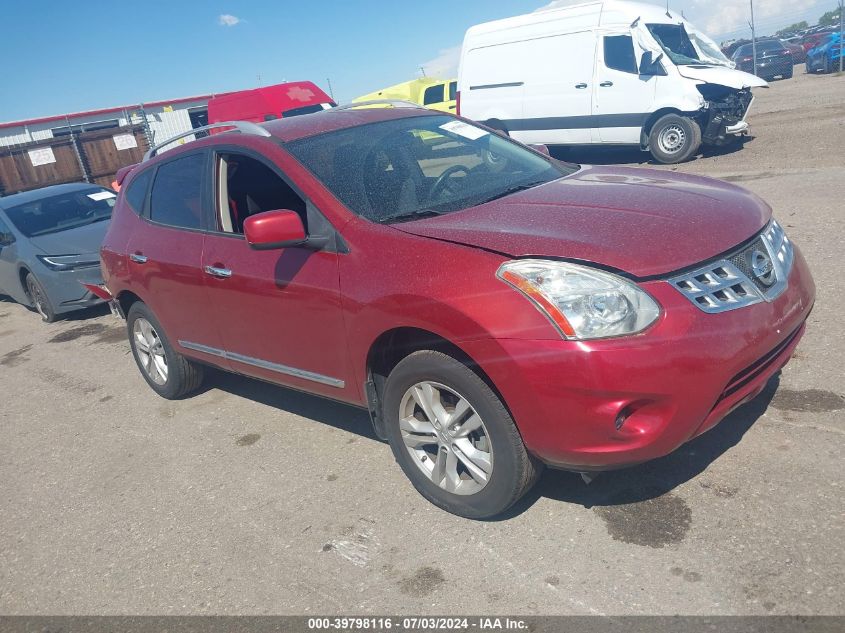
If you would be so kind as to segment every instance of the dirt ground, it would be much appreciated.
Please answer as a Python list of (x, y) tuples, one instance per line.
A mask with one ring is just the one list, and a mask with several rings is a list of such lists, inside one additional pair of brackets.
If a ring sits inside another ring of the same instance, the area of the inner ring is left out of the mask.
[[(795, 358), (760, 398), (734, 413), (717, 428), (664, 459), (629, 470), (606, 474), (587, 487), (576, 474), (547, 472), (533, 493), (500, 521), (471, 522), (433, 508), (413, 490), (394, 463), (389, 448), (372, 437), (366, 412), (214, 371), (200, 395), (176, 403), (159, 399), (143, 382), (131, 358), (122, 324), (100, 309), (46, 326), (25, 308), (0, 298), (0, 614), (311, 614), (316, 613), (633, 614), (845, 614), (843, 443), (845, 436), (845, 318), (845, 77), (799, 75), (759, 91), (749, 119), (755, 138), (733, 150), (708, 154), (674, 169), (735, 181), (765, 197), (808, 259), (818, 286), (818, 302)], [(621, 164), (645, 161), (639, 151), (567, 151), (572, 160)]]

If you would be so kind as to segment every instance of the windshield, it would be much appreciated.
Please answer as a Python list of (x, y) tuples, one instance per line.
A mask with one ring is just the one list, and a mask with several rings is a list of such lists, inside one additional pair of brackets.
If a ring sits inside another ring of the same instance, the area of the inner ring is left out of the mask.
[(691, 25), (687, 28), (684, 24), (648, 24), (647, 28), (654, 38), (675, 65), (707, 65), (732, 66), (730, 61), (713, 41), (704, 34), (694, 29)]
[(286, 145), (292, 154), (312, 172), (352, 211), (372, 221), (386, 223), (454, 212), (559, 178), (578, 168), (557, 163), (499, 135), (449, 116), (419, 116), (362, 125), (295, 141)]
[(44, 198), (6, 209), (6, 213), (9, 219), (25, 237), (34, 237), (80, 227), (110, 218), (116, 197), (114, 193), (104, 188), (92, 187), (92, 188)]

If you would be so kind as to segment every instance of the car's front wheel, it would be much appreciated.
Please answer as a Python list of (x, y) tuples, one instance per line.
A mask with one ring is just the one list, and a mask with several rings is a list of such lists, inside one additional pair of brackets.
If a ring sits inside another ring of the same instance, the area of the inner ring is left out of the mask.
[(195, 390), (201, 385), (203, 377), (203, 367), (179, 354), (173, 347), (152, 311), (143, 302), (136, 302), (130, 308), (127, 317), (127, 325), (131, 348), (137, 365), (149, 386), (161, 396), (168, 399), (177, 399)]
[(46, 293), (40, 283), (32, 273), (27, 273), (25, 280), (27, 293), (34, 309), (38, 312), (44, 322), (48, 323), (52, 323), (56, 321), (58, 317), (54, 310)]
[(399, 464), (417, 490), (432, 503), (456, 515), (476, 519), (490, 518), (505, 511), (526, 493), (537, 480), (541, 467), (527, 452), (520, 435), (507, 409), (487, 384), (466, 365), (452, 357), (436, 351), (419, 351), (408, 356), (395, 367), (387, 379), (383, 401), (383, 409), (389, 443)]
[(665, 164), (674, 164), (682, 162), (693, 156), (701, 146), (702, 138), (701, 129), (697, 122), (687, 117), (677, 114), (667, 114), (656, 121), (649, 134), (649, 146), (652, 156), (659, 162)]

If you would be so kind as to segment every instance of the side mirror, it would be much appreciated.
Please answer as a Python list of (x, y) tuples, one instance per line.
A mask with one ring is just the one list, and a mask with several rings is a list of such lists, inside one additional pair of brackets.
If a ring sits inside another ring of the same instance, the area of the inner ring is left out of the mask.
[(0, 233), (0, 248), (10, 245), (16, 241), (12, 233)]
[(668, 74), (660, 62), (663, 57), (663, 53), (661, 53), (655, 58), (651, 51), (645, 51), (642, 56), (639, 67), (639, 74), (646, 76), (664, 76)]
[(548, 147), (544, 144), (529, 144), (528, 146), (538, 152), (550, 157), (550, 152)]
[(250, 216), (244, 221), (244, 234), (251, 248), (258, 250), (269, 250), (301, 245), (305, 244), (307, 237), (302, 221), (298, 213), (288, 210), (276, 210), (265, 212)]

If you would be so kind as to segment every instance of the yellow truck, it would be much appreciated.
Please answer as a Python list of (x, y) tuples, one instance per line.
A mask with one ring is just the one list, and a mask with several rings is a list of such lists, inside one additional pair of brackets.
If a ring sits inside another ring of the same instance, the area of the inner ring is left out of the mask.
[(395, 85), (353, 99), (352, 103), (385, 99), (395, 99), (413, 102), (435, 110), (454, 113), (456, 108), (456, 100), (457, 83), (456, 79), (447, 80), (435, 78), (424, 77)]

